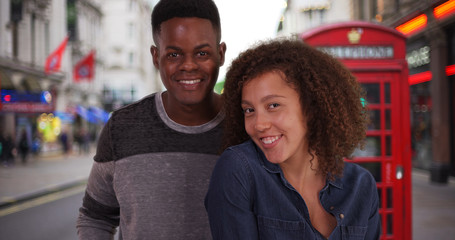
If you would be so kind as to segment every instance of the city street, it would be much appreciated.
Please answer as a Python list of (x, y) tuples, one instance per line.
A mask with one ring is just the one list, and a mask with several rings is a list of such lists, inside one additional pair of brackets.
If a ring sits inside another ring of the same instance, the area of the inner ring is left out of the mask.
[[(51, 155), (31, 160), (27, 165), (18, 164), (8, 167), (0, 166), (0, 239), (13, 239), (17, 240), (26, 239), (49, 239), (70, 240), (77, 239), (75, 224), (78, 213), (78, 209), (81, 205), (86, 182), (91, 166), (93, 153), (85, 155), (72, 154), (66, 157), (59, 155)], [(428, 172), (414, 169), (412, 174), (413, 180), (413, 240), (420, 240), (436, 239), (441, 240), (452, 240), (455, 235), (455, 187), (455, 180), (452, 176), (447, 185), (430, 184)]]
[[(48, 240), (52, 239), (67, 240), (77, 240), (75, 223), (77, 219), (78, 209), (81, 205), (85, 187), (81, 186), (48, 195), (17, 205), (12, 209), (12, 213), (4, 216), (0, 216), (0, 239), (31, 240), (29, 239), (40, 240)], [(34, 205), (34, 207), (29, 206)]]

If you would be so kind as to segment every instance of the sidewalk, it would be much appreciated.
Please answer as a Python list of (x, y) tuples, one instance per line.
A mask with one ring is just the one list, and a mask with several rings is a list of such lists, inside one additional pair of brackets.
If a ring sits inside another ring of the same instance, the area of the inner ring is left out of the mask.
[(22, 201), (74, 186), (81, 184), (85, 184), (90, 172), (93, 161), (93, 157), (94, 153), (82, 154), (73, 153), (66, 156), (60, 153), (56, 153), (51, 155), (31, 157), (28, 162), (24, 166), (17, 159), (15, 165), (6, 167), (0, 164), (0, 208)]
[[(0, 166), (0, 208), (28, 199), (65, 188), (86, 183), (93, 161), (94, 152), (86, 155), (81, 155), (73, 154), (66, 157), (59, 155), (40, 157), (30, 161), (26, 166), (16, 162), (16, 165), (9, 167)], [(413, 216), (413, 240), (425, 240), (429, 239), (448, 240), (454, 239), (455, 233), (455, 178), (451, 177), (447, 185), (432, 184), (429, 180), (429, 173), (426, 171), (414, 169), (412, 174)]]
[(455, 240), (455, 181), (454, 177), (450, 177), (448, 185), (443, 185), (430, 183), (429, 173), (426, 171), (414, 169), (412, 175), (413, 217), (413, 240), (426, 240), (430, 239), (447, 240)]

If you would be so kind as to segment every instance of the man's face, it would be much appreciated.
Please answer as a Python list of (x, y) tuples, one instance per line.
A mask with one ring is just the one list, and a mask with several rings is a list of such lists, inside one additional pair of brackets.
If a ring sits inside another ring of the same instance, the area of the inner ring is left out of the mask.
[(167, 100), (176, 104), (191, 105), (200, 103), (213, 93), (213, 89), (218, 77), (219, 68), (224, 62), (224, 56), (226, 48), (224, 43), (218, 44), (216, 32), (214, 30), (210, 21), (206, 19), (196, 18), (173, 18), (166, 21), (161, 24), (161, 31), (156, 40), (157, 47), (152, 46), (151, 50), (155, 67), (159, 69), (162, 81), (168, 92)]

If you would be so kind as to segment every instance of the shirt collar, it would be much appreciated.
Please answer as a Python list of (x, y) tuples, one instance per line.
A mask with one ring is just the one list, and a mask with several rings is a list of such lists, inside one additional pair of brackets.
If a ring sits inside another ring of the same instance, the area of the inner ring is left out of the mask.
[(256, 149), (256, 151), (261, 162), (261, 164), (268, 172), (273, 173), (281, 173), (281, 169), (278, 164), (275, 164), (268, 161), (265, 156), (261, 149), (251, 140), (250, 140), (253, 145)]
[[(268, 172), (273, 173), (280, 173), (282, 172), (281, 169), (278, 164), (275, 164), (268, 161), (265, 156), (261, 149), (251, 140), (250, 139), (251, 144), (255, 147), (259, 158), (261, 162), (261, 164)], [(333, 180), (327, 180), (328, 185), (331, 185), (337, 188), (342, 189), (343, 189), (343, 186), (342, 181), (340, 177), (335, 177), (335, 179)]]
[(333, 180), (327, 180), (328, 184), (340, 189), (343, 189), (343, 186), (342, 181), (340, 177), (337, 177)]

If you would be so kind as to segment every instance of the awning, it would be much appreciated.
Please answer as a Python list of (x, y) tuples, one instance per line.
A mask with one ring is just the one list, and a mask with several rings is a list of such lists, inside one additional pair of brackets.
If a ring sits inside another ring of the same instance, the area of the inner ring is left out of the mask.
[(91, 112), (96, 118), (104, 123), (106, 123), (108, 120), (110, 116), (110, 114), (102, 109), (95, 106), (88, 107)]
[(74, 119), (74, 118), (73, 114), (65, 112), (59, 111), (54, 111), (54, 116), (60, 118), (60, 120), (64, 123), (73, 123)]
[(25, 92), (29, 92), (38, 93), (44, 91), (40, 83), (41, 79), (37, 76), (29, 74), (11, 71), (0, 68), (0, 89), (15, 90)]
[(25, 91), (34, 92), (41, 92), (42, 90), (41, 86), (39, 82), (39, 79), (30, 75), (26, 75), (22, 80), (22, 82), (21, 84), (25, 86), (23, 87), (27, 90)]
[(81, 105), (77, 105), (76, 108), (76, 113), (80, 116), (86, 120), (91, 123), (106, 123), (108, 120), (110, 115), (107, 112), (100, 108), (92, 106), (88, 108), (85, 107)]
[(0, 88), (2, 89), (6, 89), (10, 90), (15, 88), (14, 87), (13, 83), (11, 79), (11, 77), (6, 71), (0, 70)]

